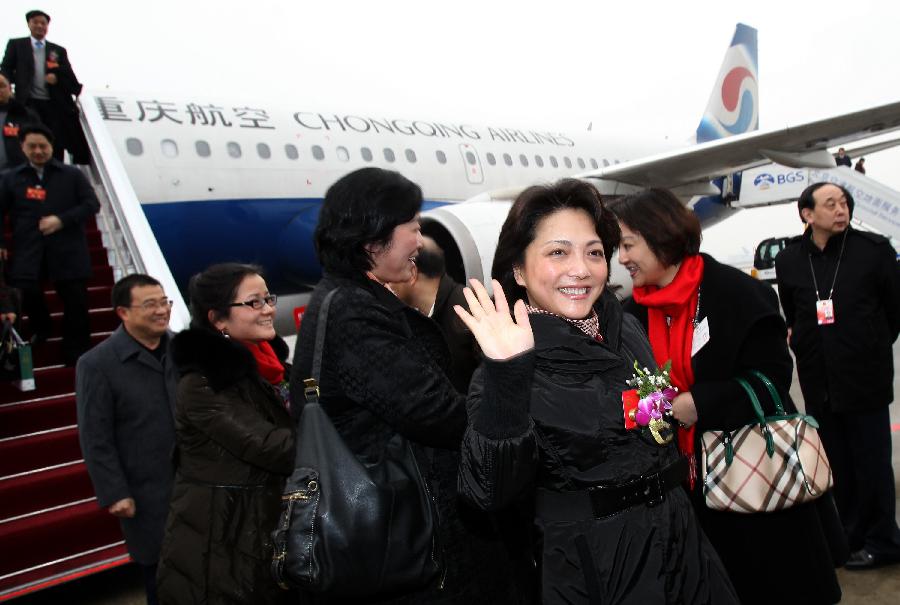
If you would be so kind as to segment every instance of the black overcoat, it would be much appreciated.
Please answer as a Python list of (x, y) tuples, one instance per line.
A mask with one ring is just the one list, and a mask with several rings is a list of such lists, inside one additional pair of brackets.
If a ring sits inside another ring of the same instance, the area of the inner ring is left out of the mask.
[[(618, 485), (661, 470), (680, 458), (674, 442), (660, 447), (647, 435), (625, 429), (622, 400), (636, 360), (641, 367), (655, 367), (648, 340), (635, 318), (624, 314), (615, 296), (606, 291), (597, 303), (604, 343), (598, 343), (561, 318), (544, 314), (529, 315), (535, 339), (535, 351), (504, 362), (485, 361), (473, 377), (469, 398), (469, 424), (463, 443), (459, 490), (469, 500), (483, 509), (505, 509), (519, 498), (534, 499), (536, 488), (558, 492), (580, 491), (598, 485)], [(637, 505), (607, 517), (564, 521), (536, 514), (543, 603), (625, 603), (640, 604), (689, 603), (726, 604), (738, 602), (720, 561), (700, 530), (685, 492), (677, 486), (657, 506)], [(518, 373), (503, 382), (495, 379), (487, 370), (506, 365), (518, 365)]]
[(190, 329), (173, 338), (172, 356), (181, 374), (176, 397), (177, 464), (175, 480), (159, 566), (158, 585), (160, 603), (179, 605), (187, 603), (275, 603), (287, 600), (290, 595), (277, 586), (269, 573), (273, 551), (271, 536), (280, 514), (281, 495), (286, 477), (292, 472), (295, 446), (293, 424), (280, 396), (260, 375), (253, 354), (241, 343), (204, 330)]
[[(64, 114), (77, 115), (77, 107), (73, 98), (81, 93), (82, 86), (77, 79), (69, 61), (66, 49), (62, 46), (45, 40), (45, 52), (48, 59), (55, 54), (57, 67), (46, 68), (45, 73), (57, 75), (57, 84), (46, 86), (52, 103), (57, 110)], [(8, 74), (15, 86), (15, 95), (20, 102), (26, 104), (31, 96), (31, 90), (34, 74), (34, 63), (32, 42), (30, 37), (9, 39), (0, 67), (4, 73)]]
[[(530, 595), (516, 557), (531, 560), (523, 547), (510, 554), (515, 522), (499, 520), (465, 505), (458, 500), (456, 476), (459, 459), (459, 446), (466, 420), (465, 395), (456, 392), (445, 371), (450, 356), (436, 323), (405, 304), (384, 287), (364, 277), (338, 277), (326, 274), (314, 291), (299, 331), (291, 379), (293, 413), (298, 414), (303, 404), (303, 380), (310, 376), (319, 309), (326, 293), (340, 286), (330, 306), (322, 366), (320, 402), (349, 446), (361, 458), (378, 459), (390, 439), (398, 433), (406, 436), (417, 454), (437, 505), (445, 571), (442, 579), (420, 591), (395, 599), (403, 603), (526, 603)], [(370, 603), (371, 599), (356, 601)]]
[(2, 138), (6, 153), (7, 163), (7, 170), (23, 164), (27, 161), (22, 151), (18, 136), (18, 129), (27, 124), (38, 124), (42, 122), (34, 111), (26, 107), (14, 97), (8, 101), (6, 118), (2, 124)]
[[(776, 271), (779, 293), (787, 322), (792, 329), (790, 345), (797, 358), (799, 380), (808, 410), (812, 413), (826, 405), (831, 411), (840, 413), (872, 411), (889, 405), (894, 399), (893, 345), (900, 331), (900, 266), (896, 261), (896, 252), (885, 237), (848, 228), (844, 253), (840, 255), (843, 234), (830, 237), (823, 252), (812, 242), (810, 231), (793, 241), (776, 258)], [(816, 316), (816, 293), (812, 274), (814, 268), (821, 298), (826, 299), (834, 281), (833, 302), (836, 322), (819, 327)], [(835, 273), (839, 256), (841, 260), (835, 281)]]
[(133, 559), (143, 565), (153, 565), (158, 561), (165, 523), (168, 514), (173, 475), (172, 465), (167, 463), (171, 458), (175, 443), (174, 409), (176, 382), (176, 371), (168, 351), (169, 334), (159, 343), (165, 352), (160, 361), (119, 326), (110, 337), (80, 357), (76, 369), (76, 396), (80, 444), (99, 504), (103, 508), (125, 498), (134, 498), (136, 505), (136, 517), (121, 520), (129, 552)]
[[(91, 276), (91, 263), (84, 225), (99, 209), (99, 203), (94, 190), (81, 170), (52, 159), (45, 164), (43, 179), (39, 179), (36, 171), (30, 164), (22, 165), (5, 173), (0, 184), (0, 211), (3, 217), (9, 216), (12, 224), (12, 249), (10, 259), (9, 276), (11, 280), (37, 280), (40, 276), (42, 259), (45, 259), (49, 278), (53, 281), (87, 279)], [(57, 215), (64, 224), (60, 230), (44, 237), (37, 226), (41, 217)], [(26, 191), (39, 186), (46, 190), (46, 199), (42, 201), (28, 199)], [(0, 232), (0, 249), (7, 246)]]
[[(699, 321), (708, 319), (710, 340), (691, 360), (695, 380), (691, 390), (698, 413), (694, 443), (698, 470), (702, 463), (701, 433), (713, 429), (734, 430), (756, 419), (748, 397), (734, 378), (753, 370), (761, 371), (775, 384), (789, 413), (797, 411), (789, 395), (793, 363), (787, 350), (785, 325), (779, 311), (777, 296), (771, 287), (703, 253), (704, 271), (700, 287)], [(743, 603), (824, 604), (838, 602), (841, 593), (834, 571), (834, 560), (846, 555), (840, 531), (833, 531), (836, 512), (830, 495), (811, 503), (772, 513), (746, 514), (717, 512), (706, 508), (700, 482), (690, 495), (701, 525), (722, 559)], [(767, 414), (774, 414), (774, 404), (761, 385), (757, 385), (761, 403)], [(647, 309), (632, 302), (625, 307), (647, 325)]]

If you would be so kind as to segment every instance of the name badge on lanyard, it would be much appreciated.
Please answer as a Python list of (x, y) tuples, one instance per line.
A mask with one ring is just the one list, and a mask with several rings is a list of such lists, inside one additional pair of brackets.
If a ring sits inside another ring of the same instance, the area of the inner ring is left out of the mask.
[(693, 357), (710, 341), (710, 332), (709, 327), (708, 318), (707, 316), (694, 327), (691, 348), (691, 357)]
[(824, 300), (818, 300), (816, 303), (816, 312), (818, 325), (829, 325), (835, 323), (835, 317), (833, 301), (832, 299), (828, 299)]

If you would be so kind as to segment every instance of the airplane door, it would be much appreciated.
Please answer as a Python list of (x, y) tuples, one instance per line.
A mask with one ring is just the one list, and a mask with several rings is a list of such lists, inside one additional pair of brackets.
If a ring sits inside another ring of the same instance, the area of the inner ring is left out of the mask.
[(484, 180), (484, 176), (481, 161), (476, 149), (470, 144), (463, 143), (459, 145), (460, 152), (463, 160), (467, 179), (470, 184), (483, 184)]

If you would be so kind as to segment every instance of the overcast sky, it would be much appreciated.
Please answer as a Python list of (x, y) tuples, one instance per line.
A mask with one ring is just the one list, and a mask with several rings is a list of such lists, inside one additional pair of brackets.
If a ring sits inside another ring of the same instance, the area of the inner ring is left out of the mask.
[[(162, 0), (126, 1), (74, 0), (1, 0), (0, 35), (16, 37), (28, 35), (23, 13), (37, 7), (52, 15), (48, 39), (66, 46), (78, 77), (88, 90), (105, 88), (203, 99), (204, 95), (249, 103), (298, 100), (316, 110), (390, 111), (391, 115), (493, 122), (576, 131), (592, 123), (594, 132), (658, 132), (678, 141), (688, 139), (696, 127), (737, 21), (759, 29), (760, 129), (775, 128), (900, 100), (896, 62), (900, 55), (900, 3), (863, 0), (774, 1), (770, 0), (653, 2), (627, 1), (548, 2), (468, 0), (445, 2), (414, 1)], [(868, 174), (900, 190), (900, 151), (872, 155), (867, 162)]]

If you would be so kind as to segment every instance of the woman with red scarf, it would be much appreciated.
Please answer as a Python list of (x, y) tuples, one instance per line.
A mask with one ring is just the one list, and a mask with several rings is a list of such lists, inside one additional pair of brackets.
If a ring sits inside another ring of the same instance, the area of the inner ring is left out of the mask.
[(173, 338), (172, 355), (180, 374), (175, 413), (177, 439), (176, 474), (157, 578), (160, 603), (274, 603), (287, 601), (289, 594), (276, 585), (269, 572), (272, 553), (270, 535), (277, 522), (284, 480), (292, 472), (295, 446), (293, 425), (285, 404), (285, 368), (270, 344), (276, 336), (273, 324), (276, 296), (270, 293), (258, 267), (231, 263), (212, 266), (192, 278), (189, 288), (192, 314), (191, 328)]
[[(701, 237), (699, 219), (668, 190), (650, 189), (620, 200), (614, 207), (622, 232), (618, 261), (629, 271), (633, 281), (633, 301), (625, 307), (646, 325), (656, 361), (661, 365), (671, 360), (671, 379), (681, 393), (673, 401), (672, 412), (681, 427), (677, 434), (679, 447), (692, 463), (688, 487), (700, 523), (724, 563), (743, 603), (829, 604), (840, 601), (841, 593), (833, 567), (841, 562), (845, 545), (826, 539), (836, 515), (831, 496), (771, 513), (748, 514), (713, 511), (706, 506), (702, 487), (700, 434), (707, 430), (734, 430), (755, 420), (752, 404), (735, 378), (747, 375), (752, 369), (764, 373), (776, 386), (789, 414), (795, 411), (788, 393), (792, 377), (792, 361), (786, 345), (786, 329), (773, 288), (698, 251)], [(774, 413), (774, 405), (759, 384), (755, 385), (766, 414)]]

